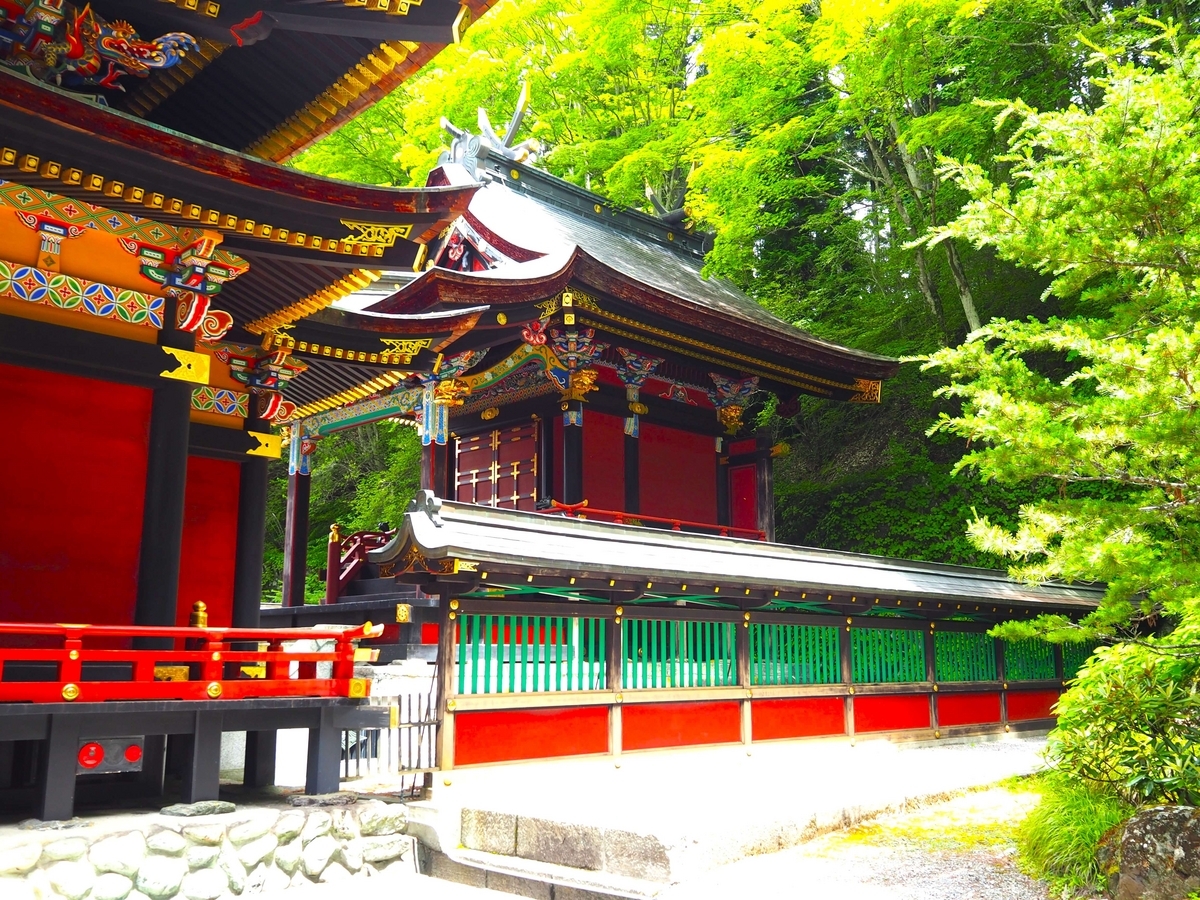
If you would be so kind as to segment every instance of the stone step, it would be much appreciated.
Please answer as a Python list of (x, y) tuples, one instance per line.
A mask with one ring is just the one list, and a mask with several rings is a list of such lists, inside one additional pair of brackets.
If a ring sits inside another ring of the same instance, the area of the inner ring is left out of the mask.
[(458, 849), (446, 852), (429, 850), (423, 861), (423, 869), (434, 878), (541, 900), (651, 900), (667, 888), (666, 884), (631, 877), (468, 849)]

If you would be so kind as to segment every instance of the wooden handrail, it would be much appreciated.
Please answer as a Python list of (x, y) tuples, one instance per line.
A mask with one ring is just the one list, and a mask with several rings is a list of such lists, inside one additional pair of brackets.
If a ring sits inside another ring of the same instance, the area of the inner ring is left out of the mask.
[(395, 536), (396, 531), (362, 531), (356, 532), (342, 539), (339, 526), (335, 523), (331, 528), (327, 556), (325, 593), (321, 604), (335, 604), (345, 592), (346, 588), (365, 564), (367, 552), (383, 546)]
[[(7, 673), (12, 665), (49, 663), (53, 667), (44, 681), (0, 681), (0, 702), (97, 702), (121, 700), (221, 700), (274, 697), (338, 697), (361, 698), (369, 695), (369, 681), (354, 677), (355, 641), (381, 635), (383, 626), (366, 625), (343, 631), (294, 629), (167, 627), (42, 623), (0, 622), (0, 643), (7, 637), (42, 637), (60, 640), (57, 647), (0, 647), (0, 669)], [(87, 646), (92, 640), (184, 641), (186, 649), (130, 649)], [(86, 664), (129, 667), (129, 679), (87, 680)], [(333, 650), (288, 650), (283, 645), (309, 640), (334, 640)], [(240, 642), (267, 643), (267, 649), (244, 650), (238, 646)], [(330, 677), (317, 678), (318, 663), (331, 663)]]

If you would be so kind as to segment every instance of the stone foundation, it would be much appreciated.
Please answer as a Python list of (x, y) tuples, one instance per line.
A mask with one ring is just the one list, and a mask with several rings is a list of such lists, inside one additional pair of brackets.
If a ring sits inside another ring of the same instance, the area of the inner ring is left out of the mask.
[(187, 817), (160, 814), (112, 816), (58, 830), (13, 831), (0, 838), (0, 898), (7, 900), (215, 900), (308, 884), (366, 878), (395, 865), (412, 871), (415, 865), (414, 840), (404, 834), (408, 813), (403, 805), (369, 801), (331, 808), (248, 808), (224, 814)]

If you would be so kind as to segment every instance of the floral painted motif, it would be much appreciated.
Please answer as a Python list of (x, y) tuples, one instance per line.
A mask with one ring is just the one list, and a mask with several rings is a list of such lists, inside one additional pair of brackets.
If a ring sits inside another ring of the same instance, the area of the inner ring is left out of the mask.
[(77, 311), (102, 318), (159, 329), (163, 327), (164, 299), (128, 289), (117, 289), (107, 285), (28, 266), (20, 266), (0, 259), (0, 297), (7, 297), (54, 308)]
[(203, 386), (192, 389), (191, 407), (198, 411), (216, 413), (222, 415), (244, 418), (248, 415), (248, 394), (210, 386)]

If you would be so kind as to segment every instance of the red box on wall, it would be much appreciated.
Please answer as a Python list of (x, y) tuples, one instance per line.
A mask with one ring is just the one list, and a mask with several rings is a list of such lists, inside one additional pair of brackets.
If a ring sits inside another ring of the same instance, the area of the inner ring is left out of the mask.
[(890, 695), (886, 696), (860, 696), (853, 698), (855, 732), (878, 732), (930, 728), (930, 709), (928, 695)]
[(845, 734), (844, 700), (839, 697), (820, 697), (814, 698), (763, 699), (751, 701), (752, 737), (754, 741)]

